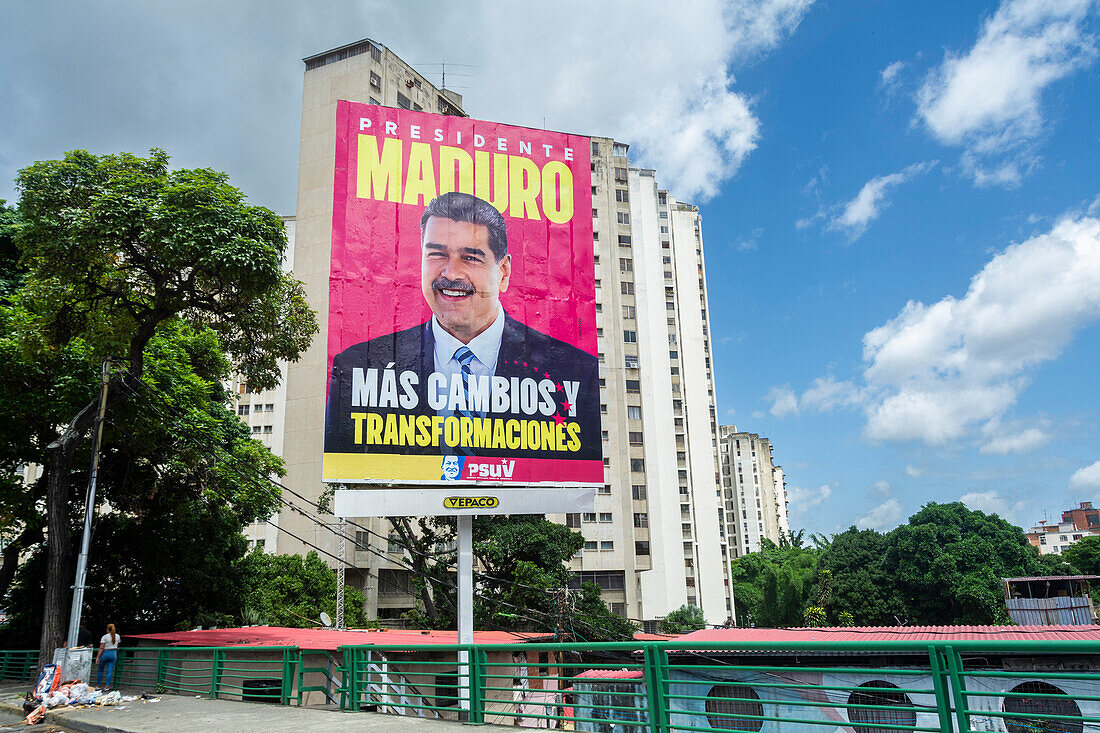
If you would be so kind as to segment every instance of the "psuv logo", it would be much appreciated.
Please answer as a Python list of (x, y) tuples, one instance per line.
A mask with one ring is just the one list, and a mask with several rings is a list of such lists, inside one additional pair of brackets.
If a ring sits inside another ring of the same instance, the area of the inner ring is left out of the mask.
[(479, 509), (494, 508), (499, 506), (499, 498), (491, 496), (483, 496), (481, 497), (449, 497), (445, 498), (443, 503), (445, 508), (456, 509)]
[(513, 476), (515, 465), (515, 460), (501, 459), (499, 462), (467, 462), (466, 467), (466, 478), (483, 479), (509, 479)]

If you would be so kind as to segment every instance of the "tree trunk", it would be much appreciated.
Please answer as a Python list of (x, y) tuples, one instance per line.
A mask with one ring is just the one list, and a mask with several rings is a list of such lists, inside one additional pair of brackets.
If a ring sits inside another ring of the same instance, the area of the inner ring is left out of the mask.
[(65, 643), (68, 617), (67, 601), (71, 600), (68, 592), (73, 573), (72, 562), (71, 527), (69, 505), (71, 497), (72, 463), (81, 440), (95, 421), (97, 402), (91, 402), (64, 429), (58, 439), (47, 447), (46, 470), (47, 548), (47, 564), (44, 593), (44, 602), (39, 654), (40, 666), (51, 662), (54, 649)]
[(24, 550), (43, 539), (43, 527), (39, 526), (25, 527), (18, 537), (5, 546), (2, 555), (2, 566), (0, 566), (0, 598), (5, 596), (13, 580), (19, 564), (19, 558)]

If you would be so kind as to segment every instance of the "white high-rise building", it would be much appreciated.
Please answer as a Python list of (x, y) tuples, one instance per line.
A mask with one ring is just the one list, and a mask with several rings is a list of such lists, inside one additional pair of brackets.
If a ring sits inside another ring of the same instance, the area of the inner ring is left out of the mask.
[(772, 448), (769, 440), (757, 434), (737, 431), (736, 426), (726, 425), (719, 428), (721, 451), (721, 482), (727, 520), (727, 529), (733, 558), (760, 550), (762, 538), (778, 544), (781, 537), (789, 535), (788, 501), (782, 467), (773, 463)]
[[(581, 531), (587, 544), (570, 563), (578, 581), (597, 582), (611, 608), (627, 618), (653, 622), (687, 602), (701, 606), (709, 623), (722, 623), (732, 614), (729, 579), (732, 552), (726, 545), (727, 521), (721, 499), (716, 416), (700, 213), (658, 188), (655, 171), (630, 168), (627, 145), (605, 138), (592, 138), (592, 174), (597, 313), (605, 476), (592, 513), (551, 517)], [(287, 486), (314, 500), (322, 494), (321, 463), (326, 378), (326, 352), (336, 100), (341, 99), (464, 115), (460, 97), (432, 85), (379, 43), (364, 41), (306, 59), (293, 273), (303, 281), (322, 328), (308, 352), (287, 370), (283, 453), (288, 469)], [(370, 617), (396, 618), (413, 604), (411, 571), (402, 563), (401, 545), (387, 541), (387, 520), (352, 518), (377, 533), (356, 532), (353, 540), (378, 552), (349, 551), (348, 558), (361, 572), (348, 573), (348, 580), (364, 589)], [(292, 535), (335, 552), (333, 532), (291, 512), (282, 512), (273, 542), (265, 535), (265, 548), (279, 552), (306, 552), (309, 548)], [(331, 524), (331, 515), (317, 518)]]

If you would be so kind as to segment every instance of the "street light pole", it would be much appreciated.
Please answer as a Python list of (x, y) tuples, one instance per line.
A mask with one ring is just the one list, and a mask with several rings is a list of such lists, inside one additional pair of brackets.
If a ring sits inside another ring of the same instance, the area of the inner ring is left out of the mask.
[(110, 359), (103, 361), (100, 396), (97, 415), (93, 430), (93, 440), (91, 452), (91, 463), (86, 503), (83, 533), (80, 553), (78, 557), (67, 641), (66, 646), (70, 648), (77, 646), (81, 618), (90, 543), (92, 519), (94, 514), (96, 489), (100, 452), (107, 400), (107, 394), (110, 377)]

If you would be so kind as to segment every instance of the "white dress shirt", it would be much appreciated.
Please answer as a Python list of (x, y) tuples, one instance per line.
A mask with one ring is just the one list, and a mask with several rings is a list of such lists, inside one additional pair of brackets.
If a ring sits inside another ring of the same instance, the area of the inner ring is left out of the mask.
[(473, 352), (474, 357), (469, 366), (471, 374), (477, 376), (491, 376), (495, 374), (505, 320), (503, 308), (498, 308), (498, 315), (491, 325), (467, 344), (462, 343), (442, 327), (434, 315), (431, 321), (435, 344), (434, 353), (434, 370), (447, 376), (449, 382), (453, 375), (461, 374), (461, 366), (455, 358), (455, 352), (464, 345)]

